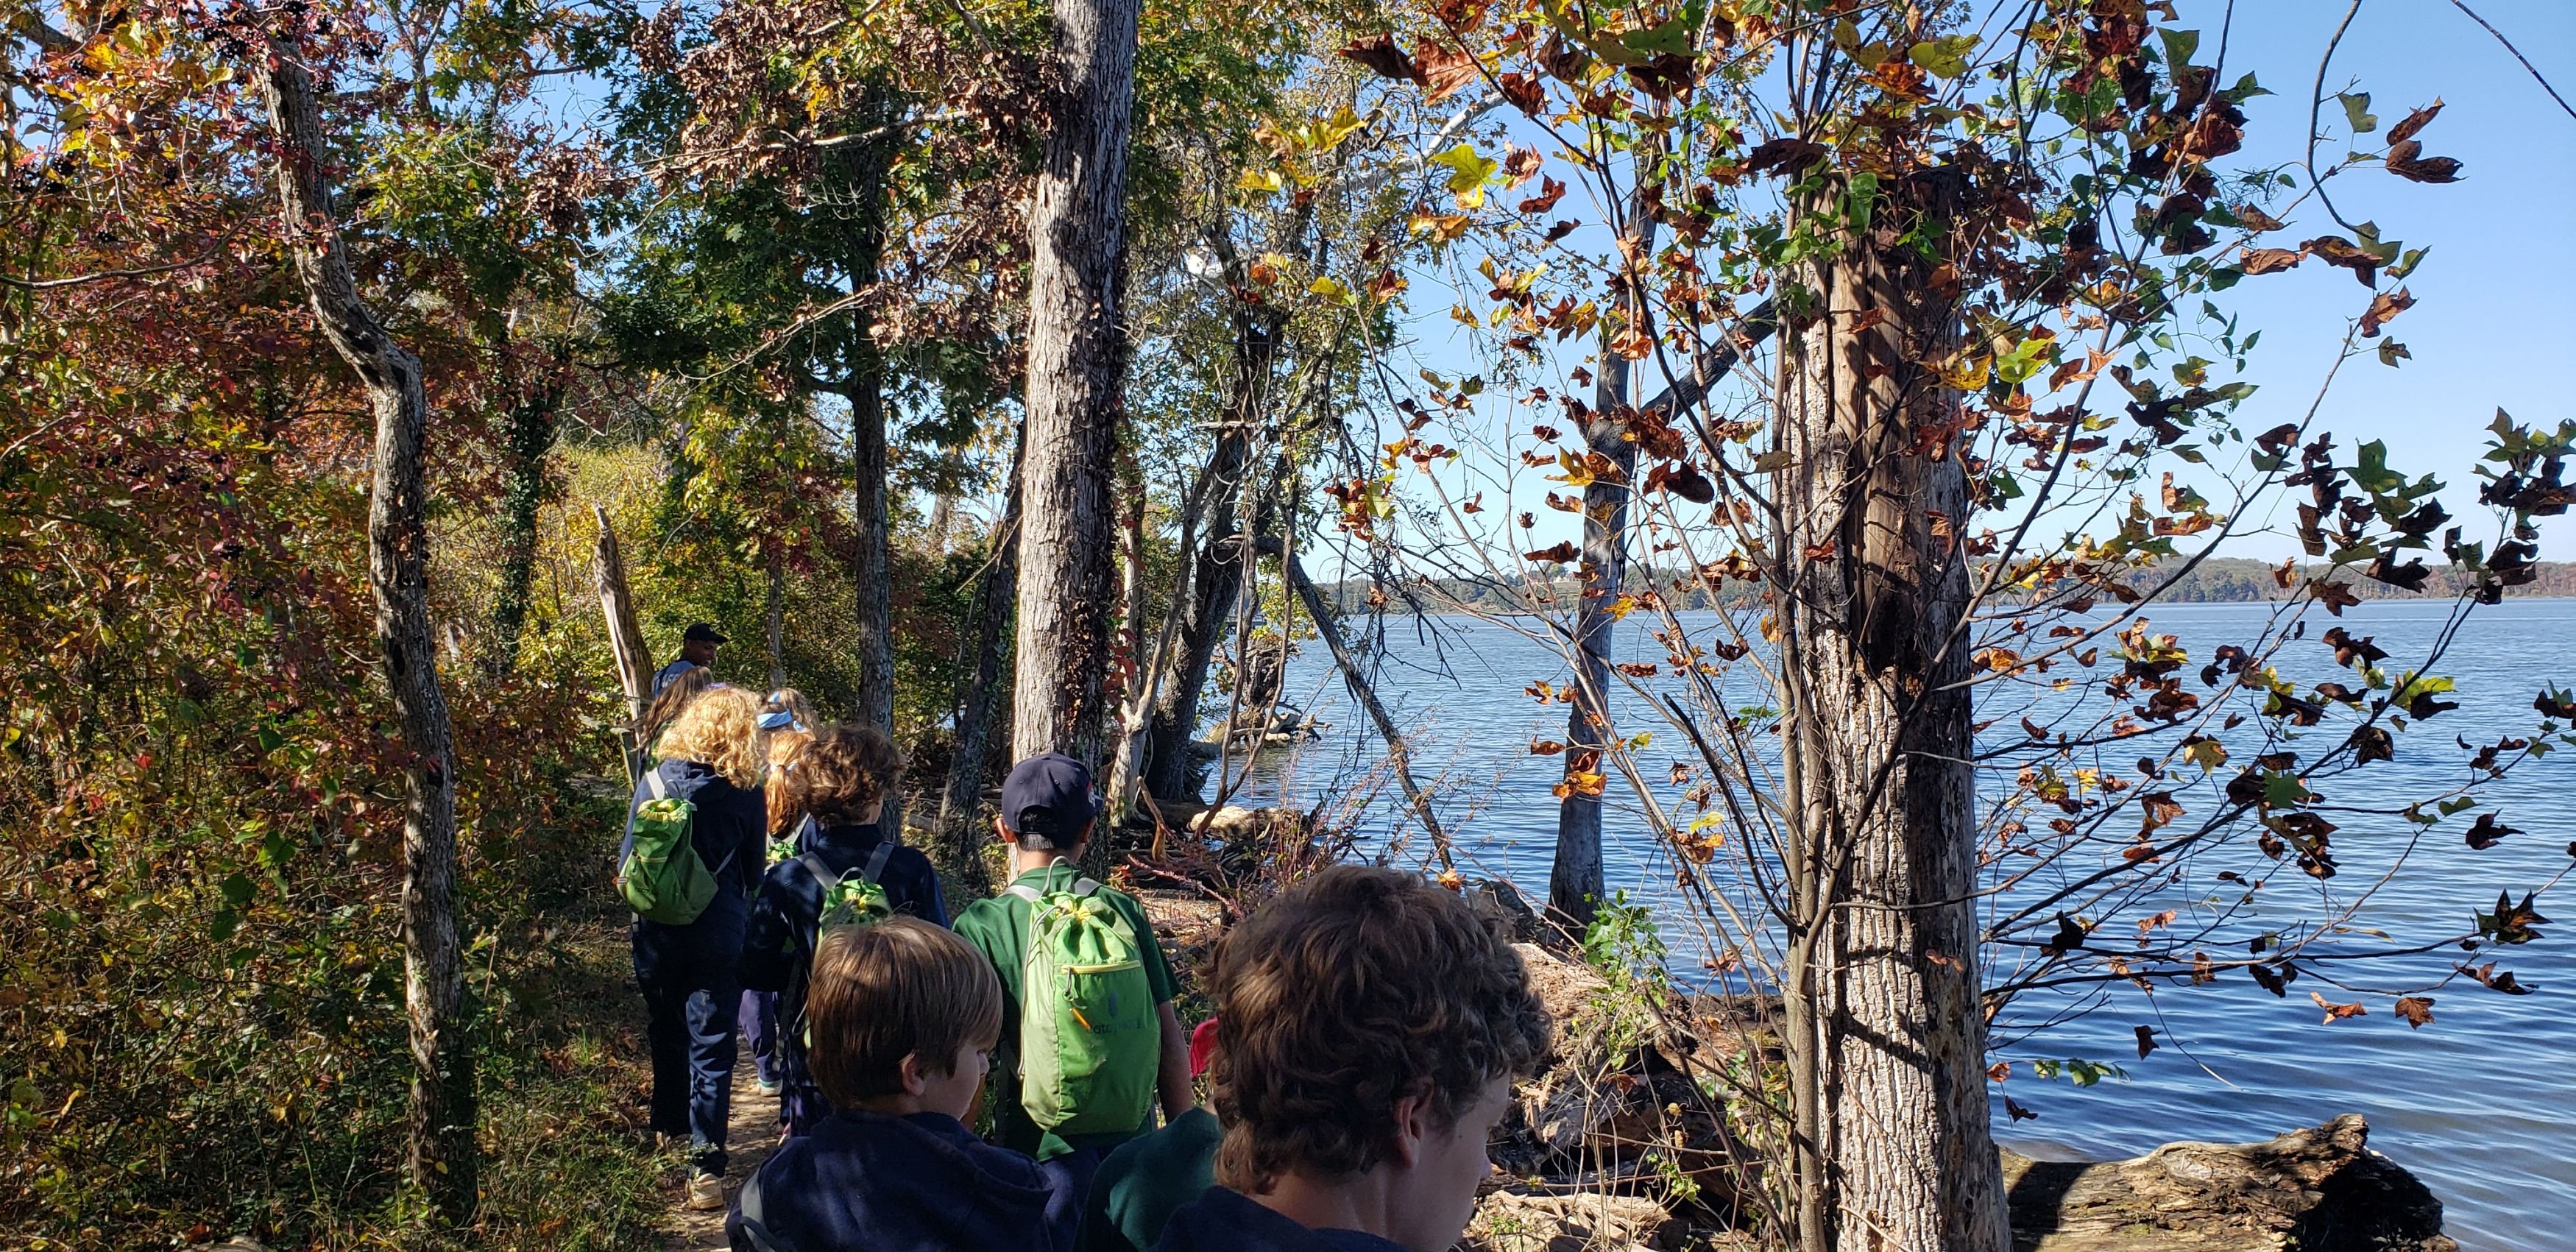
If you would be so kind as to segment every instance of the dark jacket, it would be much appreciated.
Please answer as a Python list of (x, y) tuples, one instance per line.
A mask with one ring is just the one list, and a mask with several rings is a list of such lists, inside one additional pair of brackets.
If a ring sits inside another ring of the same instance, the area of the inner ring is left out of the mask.
[[(749, 990), (778, 992), (775, 1008), (780, 1029), (773, 1060), (780, 1084), (780, 1118), (789, 1136), (809, 1133), (832, 1114), (811, 1074), (806, 1055), (803, 1012), (824, 887), (798, 856), (770, 867), (753, 904), (740, 959), (740, 983)], [(943, 926), (949, 924), (935, 870), (920, 850), (897, 846), (890, 848), (876, 879), (895, 911)], [(836, 876), (862, 871), (884, 842), (876, 825), (828, 826), (806, 823), (800, 852), (814, 857)]]
[[(740, 953), (753, 890), (765, 858), (765, 800), (762, 790), (739, 788), (702, 763), (664, 760), (654, 766), (668, 796), (693, 802), (692, 843), (700, 858), (715, 876), (718, 890), (698, 919), (678, 927), (637, 919), (634, 938), (640, 968), (686, 970), (677, 976), (700, 986), (730, 981)], [(639, 779), (630, 808), (625, 834), (631, 842), (635, 809), (653, 797), (647, 780)]]
[[(742, 982), (747, 989), (788, 992), (791, 983), (800, 984), (810, 964), (824, 888), (798, 857), (791, 857), (768, 868), (753, 904), (742, 959)], [(949, 923), (935, 870), (921, 850), (899, 846), (892, 850), (877, 881), (896, 911), (946, 927)], [(848, 874), (862, 868), (883, 839), (877, 826), (813, 826), (806, 831), (801, 851), (813, 855), (836, 874)], [(792, 1007), (782, 1000), (781, 1020), (787, 1020)]]
[(1153, 1252), (1405, 1252), (1401, 1246), (1378, 1236), (1352, 1230), (1312, 1230), (1224, 1186), (1215, 1186), (1171, 1215)]
[(934, 1112), (898, 1117), (846, 1110), (826, 1119), (812, 1134), (786, 1141), (745, 1185), (727, 1222), (728, 1237), (735, 1252), (1064, 1252), (1045, 1222), (1047, 1193), (1036, 1164), (1020, 1154), (982, 1143), (955, 1119)]

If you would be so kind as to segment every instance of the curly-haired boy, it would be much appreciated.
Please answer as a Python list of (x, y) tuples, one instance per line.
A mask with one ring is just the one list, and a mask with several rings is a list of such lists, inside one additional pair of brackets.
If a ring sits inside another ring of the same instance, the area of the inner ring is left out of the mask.
[(1225, 1134), (1215, 1165), (1219, 1184), (1172, 1216), (1156, 1248), (1170, 1252), (1445, 1252), (1472, 1214), (1479, 1182), (1491, 1171), (1486, 1141), (1509, 1105), (1512, 1078), (1533, 1068), (1550, 1044), (1550, 1025), (1516, 952), (1486, 931), (1460, 898), (1410, 874), (1347, 865), (1307, 878), (1235, 928), (1218, 946), (1207, 978), (1219, 1025), (1209, 1083)]

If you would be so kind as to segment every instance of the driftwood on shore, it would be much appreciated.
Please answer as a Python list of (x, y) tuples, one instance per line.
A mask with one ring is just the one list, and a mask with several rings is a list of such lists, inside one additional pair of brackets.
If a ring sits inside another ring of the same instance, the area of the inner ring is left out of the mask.
[(2455, 1252), (2457, 1245), (2441, 1233), (2442, 1205), (2415, 1176), (2367, 1146), (2368, 1127), (2360, 1114), (2346, 1114), (2320, 1125), (2253, 1144), (2171, 1143), (2135, 1159), (2101, 1162), (2040, 1162), (2005, 1153), (2006, 1177), (2016, 1252), (2146, 1252), (2169, 1249), (2205, 1252)]

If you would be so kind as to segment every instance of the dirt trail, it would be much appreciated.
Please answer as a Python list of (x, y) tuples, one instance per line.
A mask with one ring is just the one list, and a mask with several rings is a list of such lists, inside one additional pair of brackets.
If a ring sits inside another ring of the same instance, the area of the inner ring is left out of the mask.
[[(763, 1093), (758, 1086), (754, 1064), (747, 1045), (738, 1044), (731, 1105), (727, 1182), (729, 1197), (778, 1145), (778, 1103), (776, 1097)], [(679, 1174), (667, 1189), (664, 1249), (668, 1252), (723, 1252), (728, 1246), (725, 1231), (726, 1211), (696, 1212), (684, 1208)]]

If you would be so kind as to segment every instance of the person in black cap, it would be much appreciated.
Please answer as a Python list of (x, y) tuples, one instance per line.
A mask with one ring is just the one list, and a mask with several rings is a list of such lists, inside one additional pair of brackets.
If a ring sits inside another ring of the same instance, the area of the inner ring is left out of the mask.
[[(1014, 879), (999, 896), (969, 905), (955, 920), (954, 930), (991, 959), (1004, 991), (1003, 1039), (1006, 1052), (1019, 1037), (1023, 969), (1032, 925), (1032, 899), (1049, 893), (1076, 889), (1087, 883), (1076, 866), (1091, 836), (1100, 805), (1088, 769), (1070, 757), (1048, 752), (1018, 763), (1006, 779), (995, 829), (1010, 849)], [(1095, 1173), (1110, 1150), (1154, 1128), (1151, 1109), (1136, 1128), (1117, 1132), (1064, 1136), (1040, 1128), (1021, 1105), (1018, 1057), (998, 1058), (990, 1081), (996, 1143), (1036, 1158), (1050, 1193), (1047, 1211), (1050, 1226), (1075, 1231)], [(1160, 1023), (1161, 1045), (1155, 1089), (1164, 1118), (1176, 1119), (1194, 1107), (1187, 1039), (1172, 1005), (1176, 985), (1167, 959), (1139, 902), (1111, 887), (1094, 885), (1097, 896), (1123, 917), (1139, 940), (1139, 955)]]
[(653, 692), (658, 695), (671, 680), (692, 668), (711, 667), (716, 659), (718, 647), (729, 640), (708, 623), (698, 622), (689, 625), (684, 632), (680, 656), (657, 672), (653, 681)]

